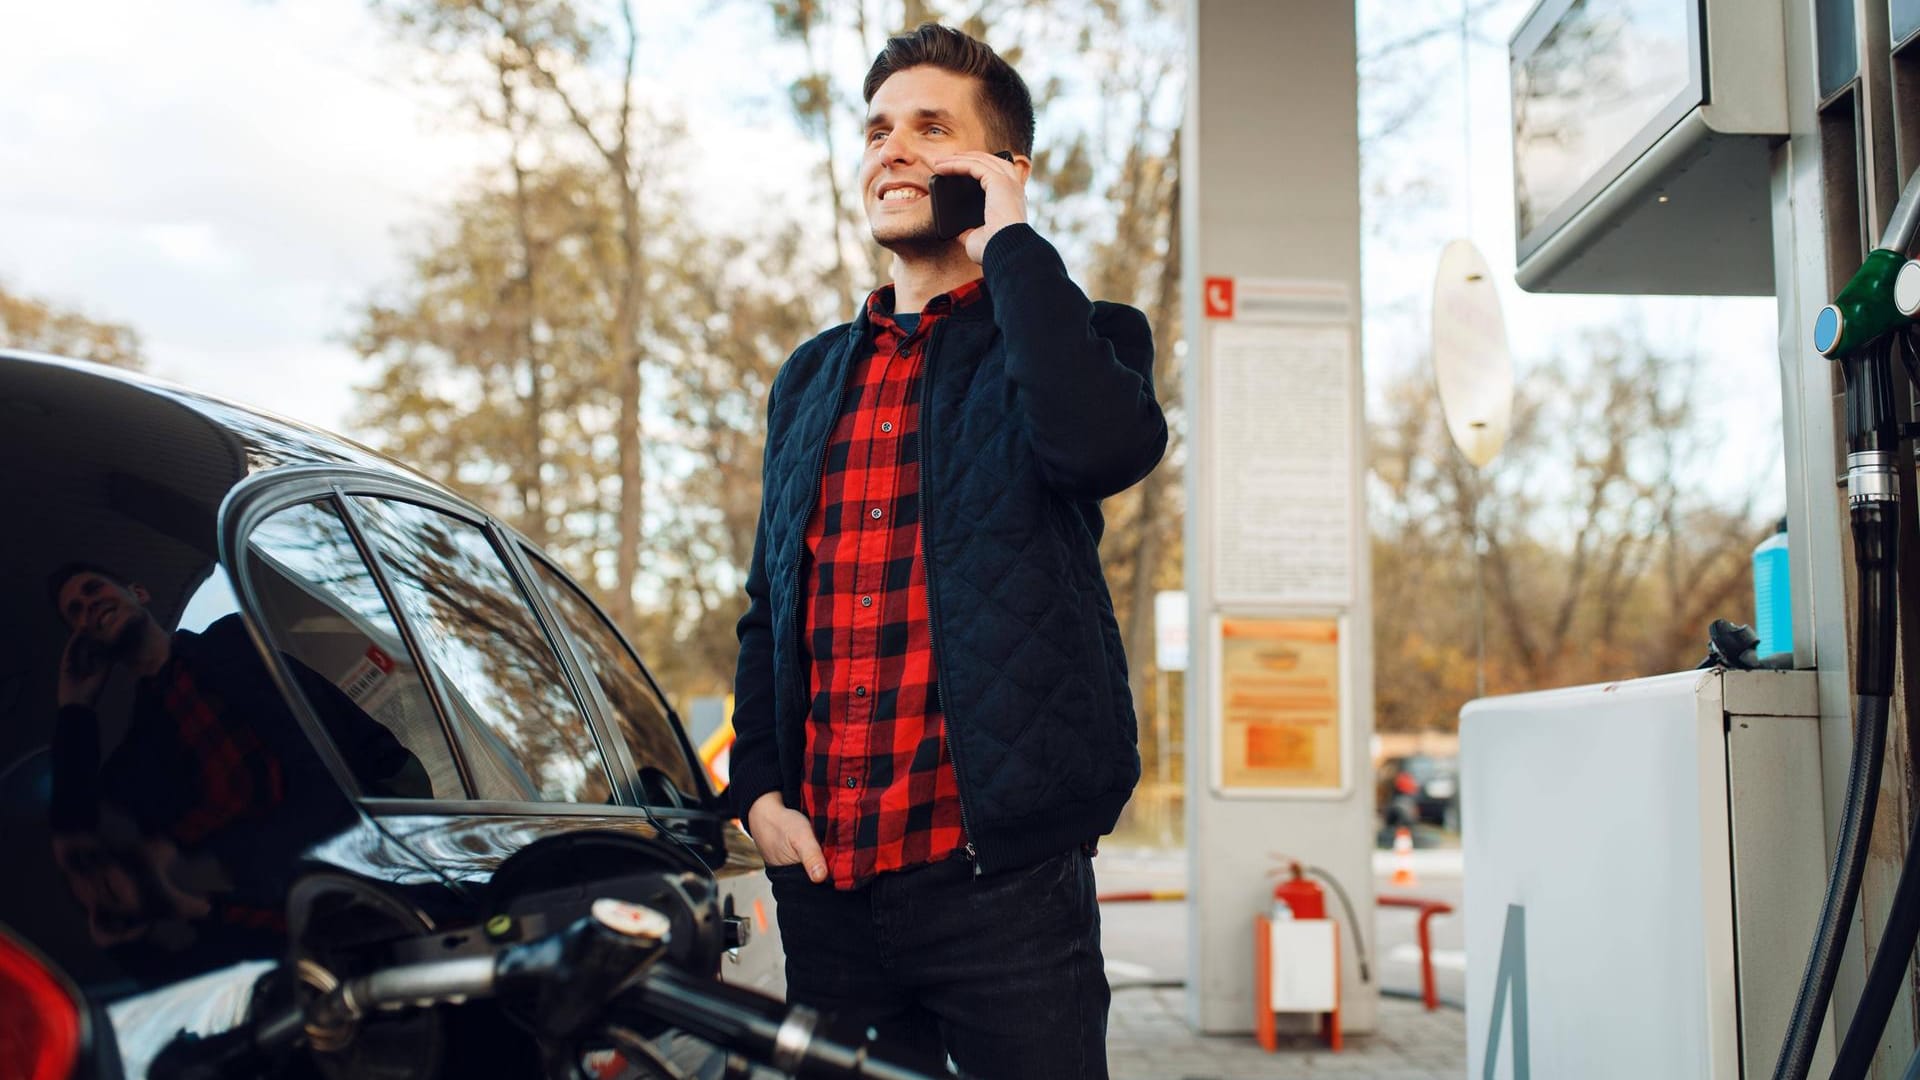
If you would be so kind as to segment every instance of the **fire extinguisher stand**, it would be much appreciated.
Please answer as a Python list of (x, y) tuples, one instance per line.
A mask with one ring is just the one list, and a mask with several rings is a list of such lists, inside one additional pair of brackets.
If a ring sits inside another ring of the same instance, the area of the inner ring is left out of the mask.
[(1328, 1048), (1340, 1052), (1340, 924), (1331, 919), (1270, 919), (1258, 914), (1254, 919), (1254, 1033), (1267, 1053), (1279, 1050), (1279, 1031), (1273, 1019), (1276, 1013), (1319, 1013)]
[(1340, 1019), (1340, 947), (1338, 922), (1326, 917), (1324, 895), (1316, 885), (1304, 878), (1300, 864), (1289, 862), (1288, 877), (1273, 889), (1273, 915), (1259, 914), (1254, 919), (1256, 1034), (1261, 1046), (1269, 1052), (1277, 1052), (1277, 1012), (1320, 1014), (1323, 1031), (1331, 1050), (1338, 1053), (1342, 1046)]

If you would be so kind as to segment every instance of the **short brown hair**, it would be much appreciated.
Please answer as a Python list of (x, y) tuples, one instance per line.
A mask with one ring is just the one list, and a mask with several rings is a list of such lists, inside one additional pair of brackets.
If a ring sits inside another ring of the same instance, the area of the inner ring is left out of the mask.
[(95, 563), (75, 560), (65, 563), (44, 578), (44, 584), (47, 597), (58, 612), (60, 591), (74, 578), (86, 574), (93, 574), (103, 578), (122, 588), (127, 588), (132, 583), (117, 572)]
[(979, 81), (979, 101), (992, 135), (1005, 145), (1001, 147), (1029, 157), (1032, 153), (1035, 131), (1035, 116), (1030, 92), (1019, 74), (989, 46), (959, 30), (929, 22), (907, 34), (891, 37), (874, 61), (864, 81), (863, 98), (869, 104), (882, 84), (892, 75), (914, 67), (929, 66), (972, 78)]

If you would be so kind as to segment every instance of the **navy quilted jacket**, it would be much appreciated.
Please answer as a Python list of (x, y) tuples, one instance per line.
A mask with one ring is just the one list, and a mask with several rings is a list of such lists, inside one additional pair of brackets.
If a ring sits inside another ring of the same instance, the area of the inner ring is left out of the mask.
[[(921, 397), (921, 512), (935, 663), (966, 828), (979, 871), (987, 872), (1031, 863), (1110, 831), (1140, 774), (1136, 729), (1121, 639), (1097, 554), (1104, 521), (1098, 501), (1142, 480), (1163, 456), (1168, 431), (1152, 385), (1153, 346), (1146, 318), (1130, 306), (1090, 302), (1069, 277), (1054, 247), (1024, 224), (997, 233), (983, 255), (986, 299), (946, 318), (934, 329), (926, 354)], [(868, 330), (864, 313), (854, 322), (824, 332), (800, 347), (782, 368), (771, 391), (761, 514), (746, 586), (750, 607), (740, 622), (731, 796), (740, 817), (761, 794), (780, 789), (788, 806), (799, 807), (808, 699), (800, 604), (805, 525), (817, 501), (825, 445), (840, 410), (846, 376)]]

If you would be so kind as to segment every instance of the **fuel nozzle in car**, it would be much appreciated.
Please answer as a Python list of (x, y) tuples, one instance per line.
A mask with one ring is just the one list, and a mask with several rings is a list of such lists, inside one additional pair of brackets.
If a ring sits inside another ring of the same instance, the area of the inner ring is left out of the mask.
[(496, 963), (497, 991), (502, 1007), (536, 1034), (548, 1039), (573, 1037), (593, 1024), (613, 997), (660, 956), (670, 939), (672, 924), (668, 916), (651, 908), (604, 897), (593, 902), (590, 916), (547, 938), (502, 950)]

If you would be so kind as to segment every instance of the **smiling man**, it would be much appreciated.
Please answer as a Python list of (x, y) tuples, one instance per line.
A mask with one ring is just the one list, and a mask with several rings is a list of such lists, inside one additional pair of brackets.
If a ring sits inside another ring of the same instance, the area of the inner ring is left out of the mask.
[[(762, 508), (748, 581), (736, 689), (733, 797), (769, 868), (788, 957), (789, 998), (873, 1025), (985, 1077), (1105, 1077), (1106, 985), (1091, 862), (1095, 841), (1111, 830), (1140, 773), (1125, 656), (1098, 555), (1102, 499), (1135, 484), (1159, 463), (1168, 434), (1151, 382), (1153, 347), (1146, 319), (1132, 307), (1088, 301), (1051, 245), (1025, 221), (1035, 117), (1024, 81), (983, 42), (930, 24), (889, 41), (865, 78), (868, 114), (859, 184), (874, 239), (893, 254), (893, 281), (872, 293), (854, 319), (801, 345), (778, 374), (770, 397)], [(947, 240), (935, 232), (929, 190), (936, 175), (974, 178), (984, 190), (984, 223)]]

